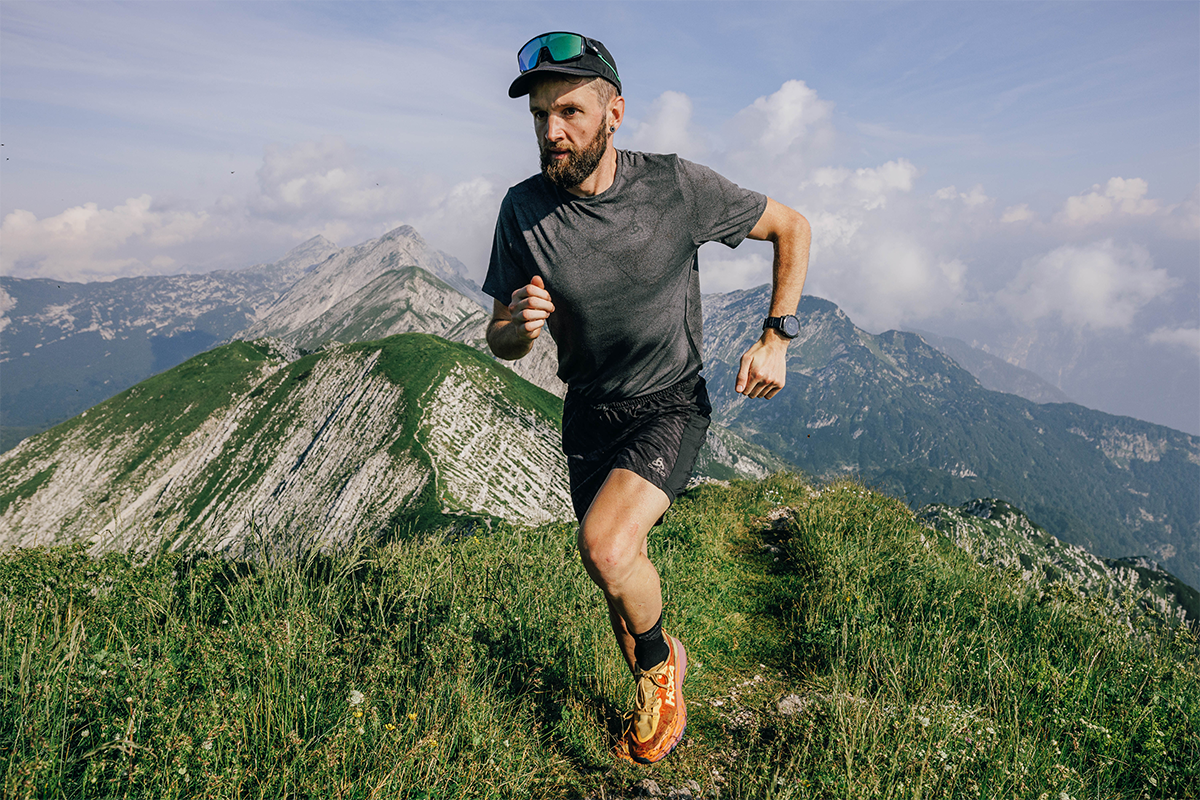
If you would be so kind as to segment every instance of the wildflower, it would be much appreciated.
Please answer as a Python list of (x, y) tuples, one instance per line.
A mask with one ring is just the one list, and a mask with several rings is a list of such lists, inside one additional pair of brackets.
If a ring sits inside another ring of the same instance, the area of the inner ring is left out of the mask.
[(355, 718), (360, 718), (363, 716), (363, 712), (361, 710), (357, 710), (353, 713)]
[(388, 723), (384, 726), (386, 730), (391, 731), (395, 729), (395, 725), (390, 723)]
[(80, 737), (81, 739), (86, 738), (90, 736), (90, 730), (86, 729), (81, 732)]
[(355, 706), (359, 705), (364, 701), (364, 696), (362, 692), (357, 690), (352, 690), (349, 695), (348, 701), (350, 705)]
[(411, 721), (415, 721), (417, 717), (417, 715), (415, 712), (411, 712), (407, 715), (410, 720)]
[(361, 735), (365, 733), (365, 729), (363, 726), (359, 726), (356, 730), (357, 733)]
[(918, 717), (918, 721), (923, 728), (927, 728), (931, 724), (929, 717), (920, 716), (922, 717)]
[(201, 746), (203, 750), (207, 751), (211, 751), (213, 746), (213, 741), (210, 737), (209, 739), (204, 740)]

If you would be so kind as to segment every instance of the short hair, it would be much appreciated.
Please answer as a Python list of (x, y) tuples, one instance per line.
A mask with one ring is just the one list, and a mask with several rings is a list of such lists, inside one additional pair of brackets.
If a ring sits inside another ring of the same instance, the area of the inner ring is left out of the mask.
[(604, 78), (596, 77), (591, 80), (592, 85), (602, 105), (606, 107), (620, 94), (616, 86), (612, 83)]

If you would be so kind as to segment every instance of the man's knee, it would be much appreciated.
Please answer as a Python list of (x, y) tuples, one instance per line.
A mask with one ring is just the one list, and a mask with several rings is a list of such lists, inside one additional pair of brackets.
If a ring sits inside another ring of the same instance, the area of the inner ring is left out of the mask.
[(578, 548), (584, 564), (588, 571), (603, 586), (608, 583), (617, 583), (629, 572), (641, 552), (636, 539), (636, 526), (627, 526), (630, 530), (624, 530), (620, 525), (600, 525), (589, 518), (585, 518), (580, 528), (577, 540)]

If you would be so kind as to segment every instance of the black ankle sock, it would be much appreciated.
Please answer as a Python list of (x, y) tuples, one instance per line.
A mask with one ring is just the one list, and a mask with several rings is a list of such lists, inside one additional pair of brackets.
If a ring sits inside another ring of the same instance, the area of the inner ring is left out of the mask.
[(632, 633), (635, 640), (635, 659), (638, 667), (644, 670), (649, 669), (659, 664), (668, 658), (670, 650), (662, 632), (662, 615), (650, 630), (644, 633)]

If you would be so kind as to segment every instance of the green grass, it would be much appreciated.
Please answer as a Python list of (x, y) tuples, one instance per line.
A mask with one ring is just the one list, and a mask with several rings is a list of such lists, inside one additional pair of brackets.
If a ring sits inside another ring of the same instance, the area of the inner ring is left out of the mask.
[(1195, 797), (1200, 780), (1200, 665), (1196, 640), (1187, 629), (1128, 633), (1072, 595), (1040, 594), (980, 568), (915, 519), (900, 502), (847, 482), (814, 490), (799, 479), (781, 476), (762, 482), (703, 488), (684, 496), (652, 536), (651, 555), (664, 577), (667, 628), (689, 646), (689, 736), (664, 763), (648, 769), (613, 763), (607, 752), (633, 688), (602, 614), (602, 600), (579, 566), (573, 526), (495, 527), (474, 537), (443, 530), (399, 531), (390, 542), (294, 561), (265, 556), (256, 564), (155, 554), (89, 557), (78, 548), (19, 550), (0, 558), (0, 734), (5, 798), (545, 797), (628, 796), (632, 783), (648, 775), (664, 787), (692, 780), (729, 798), (1058, 798)]

